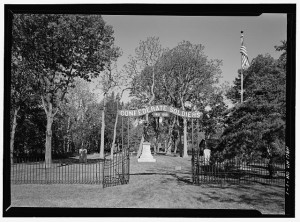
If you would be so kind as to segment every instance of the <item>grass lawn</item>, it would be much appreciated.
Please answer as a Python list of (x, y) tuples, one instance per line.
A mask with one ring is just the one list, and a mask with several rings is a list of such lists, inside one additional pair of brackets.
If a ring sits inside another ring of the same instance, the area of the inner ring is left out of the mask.
[(191, 184), (191, 162), (190, 158), (185, 159), (177, 157), (155, 155), (156, 163), (138, 163), (136, 157), (131, 157), (130, 172), (130, 179), (129, 184), (113, 187), (103, 189), (101, 185), (71, 184), (58, 184), (44, 185), (34, 184), (12, 185), (11, 192), (12, 206), (19, 207), (73, 207), (106, 208), (176, 208), (199, 209), (255, 209), (264, 214), (284, 214), (285, 210), (285, 200), (284, 187), (258, 184), (246, 185), (223, 185), (222, 187), (210, 185), (206, 185), (196, 186)]

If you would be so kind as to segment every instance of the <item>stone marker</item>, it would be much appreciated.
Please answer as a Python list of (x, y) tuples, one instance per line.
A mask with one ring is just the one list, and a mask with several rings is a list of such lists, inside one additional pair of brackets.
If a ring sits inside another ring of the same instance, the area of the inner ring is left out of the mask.
[(206, 148), (204, 150), (204, 163), (205, 165), (209, 165), (210, 160), (211, 150)]
[(151, 153), (150, 147), (151, 143), (147, 142), (145, 142), (141, 145), (143, 146), (142, 151), (142, 153), (139, 159), (138, 158), (138, 162), (156, 162), (156, 159), (154, 159)]
[(87, 161), (87, 149), (81, 149), (83, 148), (79, 149), (79, 162), (82, 163), (86, 163)]

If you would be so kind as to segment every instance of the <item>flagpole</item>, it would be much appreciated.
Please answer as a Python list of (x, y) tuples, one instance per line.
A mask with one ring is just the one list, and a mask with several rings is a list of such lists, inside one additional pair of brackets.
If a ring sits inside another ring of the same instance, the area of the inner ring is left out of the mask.
[[(243, 70), (242, 57), (242, 53), (241, 55), (241, 103), (243, 103)], [(241, 31), (241, 45), (243, 45), (243, 31)]]

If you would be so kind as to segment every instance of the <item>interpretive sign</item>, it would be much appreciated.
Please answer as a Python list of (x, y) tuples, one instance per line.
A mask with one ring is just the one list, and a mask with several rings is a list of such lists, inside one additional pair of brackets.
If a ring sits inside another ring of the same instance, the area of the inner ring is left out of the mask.
[(202, 115), (202, 113), (198, 111), (185, 111), (181, 109), (180, 109), (165, 105), (155, 105), (144, 108), (135, 110), (119, 110), (119, 115), (122, 116), (126, 116), (133, 117), (146, 115), (146, 114), (154, 112), (167, 112), (186, 118), (200, 118)]

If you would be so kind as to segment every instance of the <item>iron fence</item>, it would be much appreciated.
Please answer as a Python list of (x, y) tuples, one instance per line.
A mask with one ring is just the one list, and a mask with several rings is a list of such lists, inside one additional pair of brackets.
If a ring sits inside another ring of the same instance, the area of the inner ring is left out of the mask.
[(251, 183), (272, 184), (280, 185), (284, 186), (285, 180), (285, 163), (273, 163), (271, 166), (266, 159), (247, 161), (242, 161), (236, 158), (231, 159), (222, 161), (222, 162), (211, 159), (208, 161), (204, 159), (204, 157), (199, 155), (199, 151), (192, 150), (192, 177), (193, 183), (198, 185), (203, 184), (213, 184), (232, 183), (237, 184), (244, 183), (246, 184)]
[(103, 166), (103, 162), (99, 159), (89, 159), (84, 163), (79, 163), (79, 160), (71, 158), (66, 159), (52, 160), (52, 162), (46, 165), (44, 158), (30, 157), (32, 158), (15, 158), (11, 166), (11, 183), (14, 184), (101, 184), (103, 180), (102, 176)]

